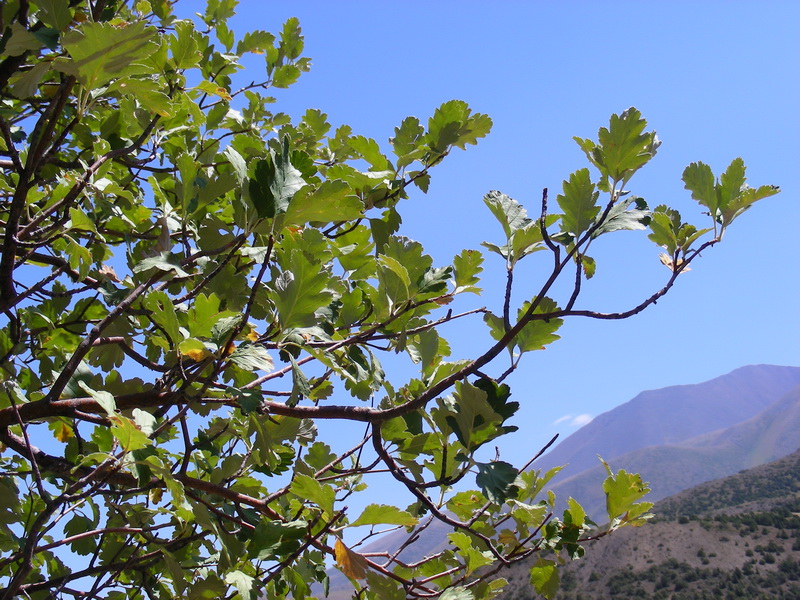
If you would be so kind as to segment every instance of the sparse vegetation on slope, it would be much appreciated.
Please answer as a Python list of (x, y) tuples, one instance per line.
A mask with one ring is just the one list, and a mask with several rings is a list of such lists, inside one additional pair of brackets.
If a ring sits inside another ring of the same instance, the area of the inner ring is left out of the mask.
[[(778, 461), (691, 489), (657, 503), (653, 509), (657, 516), (653, 523), (629, 535), (624, 532), (612, 539), (603, 540), (583, 559), (566, 566), (557, 600), (624, 600), (629, 599), (668, 600), (699, 600), (723, 598), (733, 600), (779, 600), (800, 598), (800, 451)], [(508, 577), (511, 584), (502, 598), (506, 600), (532, 600), (539, 597), (532, 591), (523, 570), (519, 569)]]

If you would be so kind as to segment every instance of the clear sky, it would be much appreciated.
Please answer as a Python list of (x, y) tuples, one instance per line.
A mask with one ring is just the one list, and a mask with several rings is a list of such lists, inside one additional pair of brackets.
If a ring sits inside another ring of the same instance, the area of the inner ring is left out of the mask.
[[(554, 196), (569, 173), (588, 165), (571, 136), (594, 137), (612, 113), (636, 105), (664, 142), (657, 156), (628, 186), (634, 194), (644, 197), (652, 207), (665, 202), (679, 209), (690, 223), (706, 223), (679, 178), (686, 164), (702, 159), (718, 174), (737, 156), (745, 158), (751, 185), (780, 184), (782, 193), (755, 206), (728, 230), (724, 243), (708, 251), (668, 296), (643, 314), (624, 322), (570, 321), (560, 330), (563, 338), (544, 351), (530, 354), (509, 382), (523, 407), (515, 422), (524, 429), (504, 443), (502, 458), (520, 464), (557, 430), (566, 435), (589, 418), (628, 400), (642, 390), (707, 380), (749, 363), (800, 365), (800, 271), (796, 254), (800, 211), (798, 99), (800, 95), (800, 3), (796, 2), (452, 2), (267, 2), (243, 0), (232, 23), (238, 32), (256, 28), (276, 32), (287, 17), (298, 16), (306, 38), (306, 54), (313, 58), (313, 69), (289, 90), (277, 90), (278, 109), (299, 116), (307, 108), (322, 108), (334, 126), (345, 123), (383, 145), (405, 115), (426, 119), (441, 102), (455, 98), (467, 101), (474, 111), (489, 114), (495, 122), (492, 134), (465, 152), (457, 151), (434, 171), (429, 195), (416, 194), (403, 208), (405, 236), (421, 241), (440, 265), (464, 248), (477, 248), (484, 239), (499, 242), (502, 234), (481, 201), (486, 191), (499, 188), (535, 212), (544, 186)], [(640, 232), (624, 232), (599, 240), (594, 252), (599, 268), (578, 305), (583, 308), (621, 311), (637, 304), (665, 282), (669, 272), (658, 262), (659, 249)], [(486, 340), (482, 321), (445, 330), (457, 358), (473, 355)], [(470, 299), (471, 306), (500, 306), (503, 264), (487, 255), (484, 298)], [(520, 280), (539, 281), (547, 264), (534, 260)], [(248, 68), (261, 69), (257, 59)]]

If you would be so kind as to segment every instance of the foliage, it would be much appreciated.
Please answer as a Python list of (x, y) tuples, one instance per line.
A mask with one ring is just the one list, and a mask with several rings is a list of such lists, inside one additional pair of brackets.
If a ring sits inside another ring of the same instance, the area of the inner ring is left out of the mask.
[[(581, 556), (584, 542), (645, 518), (647, 485), (623, 471), (608, 479), (608, 526), (597, 529), (575, 500), (561, 518), (553, 514), (554, 496), (541, 494), (552, 473), (543, 474), (475, 454), (516, 426), (509, 424), (518, 407), (503, 381), (525, 354), (550, 344), (566, 317), (626, 318), (653, 304), (746, 207), (778, 189), (744, 186), (744, 166), (738, 158), (718, 181), (698, 162), (683, 177), (693, 196), (714, 216), (713, 232), (695, 228), (666, 206), (654, 210), (623, 189), (660, 144), (635, 108), (614, 116), (596, 141), (577, 139), (600, 178), (583, 168), (568, 177), (556, 201), (562, 213), (549, 215), (547, 190), (534, 220), (516, 200), (494, 191), (485, 200), (505, 235), (485, 248), (503, 259), (508, 277), (500, 315), (479, 307), (456, 314), (447, 307), (456, 295), (477, 294), (484, 256), (467, 248), (448, 265), (436, 265), (420, 243), (400, 235), (400, 206), (414, 188), (427, 192), (431, 170), (454, 149), (473, 145), (491, 129), (491, 120), (456, 99), (442, 104), (427, 121), (403, 119), (386, 149), (343, 124), (334, 130), (322, 111), (310, 108), (298, 121), (274, 110), (271, 90), (287, 88), (310, 68), (298, 22), (291, 18), (277, 35), (261, 31), (239, 35), (228, 27), (235, 0), (210, 0), (196, 22), (179, 17), (168, 0), (111, 1), (11, 0), (0, 6), (3, 35), (0, 45), (0, 214), (3, 243), (0, 276), (1, 443), (0, 583), (3, 597), (307, 598), (313, 581), (327, 583), (326, 560), (335, 560), (363, 598), (491, 598), (504, 584), (494, 577), (510, 564), (539, 553), (530, 579), (541, 592), (554, 593), (561, 556)], [(653, 242), (666, 248), (670, 277), (661, 289), (628, 311), (608, 314), (576, 309), (582, 283), (596, 272), (587, 250), (604, 233), (648, 228)], [(451, 548), (409, 566), (390, 556), (363, 556), (351, 541), (392, 527), (407, 528), (410, 540), (433, 519), (452, 526)], [(479, 316), (493, 337), (482, 354), (470, 360), (448, 362), (449, 346), (439, 326)], [(351, 515), (346, 503), (386, 471), (412, 500), (406, 508), (375, 503)], [(553, 266), (537, 286), (529, 282), (512, 298), (514, 268), (534, 252), (550, 253)], [(316, 431), (320, 420), (362, 423), (365, 433), (349, 450), (338, 451)], [(382, 365), (404, 354), (418, 368), (416, 378), (392, 382)], [(242, 78), (242, 62), (249, 54), (264, 58), (264, 79)], [(575, 281), (564, 302), (556, 301), (553, 284), (564, 277)], [(478, 490), (457, 492), (453, 486), (474, 476)]]

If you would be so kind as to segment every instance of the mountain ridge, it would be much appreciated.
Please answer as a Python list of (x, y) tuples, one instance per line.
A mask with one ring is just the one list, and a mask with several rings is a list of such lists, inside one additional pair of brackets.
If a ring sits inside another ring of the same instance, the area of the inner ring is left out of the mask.
[[(604, 457), (614, 469), (623, 469), (640, 473), (645, 481), (651, 482), (651, 500), (656, 501), (703, 482), (724, 477), (745, 469), (781, 458), (800, 447), (800, 386), (797, 386), (753, 417), (728, 428), (714, 431), (676, 443), (644, 447), (629, 453), (611, 458)], [(564, 501), (568, 495), (578, 498), (590, 515), (601, 514), (605, 502), (601, 486), (606, 472), (598, 460), (598, 465), (557, 481), (550, 488)]]
[[(800, 367), (767, 365), (748, 365), (705, 382), (673, 386), (641, 392), (630, 400), (598, 416), (594, 420), (566, 438), (536, 462), (536, 468), (548, 469), (560, 465), (569, 465), (560, 473), (563, 478), (597, 465), (597, 454), (608, 460), (640, 448), (657, 445), (672, 444), (731, 426), (751, 418), (793, 387), (800, 385)], [(615, 428), (624, 429), (615, 436), (608, 431)]]

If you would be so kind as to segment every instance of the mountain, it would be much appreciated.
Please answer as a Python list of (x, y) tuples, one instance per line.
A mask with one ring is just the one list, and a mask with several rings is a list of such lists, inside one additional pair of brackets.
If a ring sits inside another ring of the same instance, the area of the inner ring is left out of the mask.
[[(800, 450), (783, 459), (695, 487), (657, 503), (653, 511), (657, 516), (654, 522), (636, 530), (621, 530), (594, 543), (582, 559), (570, 563), (561, 570), (562, 588), (555, 600), (657, 600), (664, 599), (697, 600), (712, 598), (739, 600), (800, 599)], [(508, 572), (509, 585), (499, 599), (504, 600), (528, 600), (537, 597), (529, 586), (526, 565), (518, 565)]]
[[(671, 387), (643, 392), (631, 400), (597, 417), (538, 460), (533, 467), (543, 470), (568, 463), (550, 486), (562, 503), (570, 496), (577, 498), (596, 521), (601, 522), (605, 503), (601, 485), (605, 472), (596, 457), (601, 456), (616, 470), (621, 468), (639, 473), (651, 484), (653, 501), (710, 480), (722, 477), (786, 455), (800, 447), (800, 367), (757, 365), (744, 367), (704, 383)], [(426, 529), (402, 556), (408, 563), (446, 547), (448, 528), (438, 522)], [(394, 552), (407, 538), (405, 531), (397, 531), (358, 549), (362, 552)], [(351, 597), (352, 587), (340, 572), (331, 571), (331, 599), (338, 600)]]
[(571, 435), (537, 462), (537, 468), (547, 469), (554, 466), (569, 464), (560, 476), (571, 476), (598, 464), (598, 454), (607, 460), (650, 446), (671, 445), (715, 431), (728, 428), (755, 416), (800, 383), (800, 367), (755, 365), (743, 367), (704, 383), (674, 386), (643, 392), (631, 400), (601, 415)]
[[(775, 460), (790, 453), (800, 447), (800, 386), (796, 386), (753, 416), (734, 425), (671, 443), (642, 447), (618, 456), (602, 455), (616, 469), (623, 469), (640, 473), (651, 485), (650, 500), (658, 500), (703, 482), (733, 474), (740, 470)], [(570, 477), (560, 478), (551, 488), (563, 501), (569, 496), (577, 497), (590, 515), (602, 515), (605, 503), (601, 486), (606, 471), (599, 463)], [(608, 435), (613, 436), (619, 432), (610, 430)], [(618, 418), (619, 424), (627, 421), (623, 418)]]

